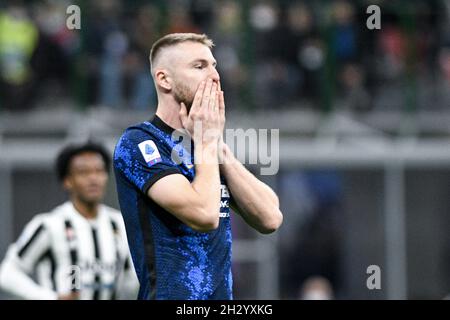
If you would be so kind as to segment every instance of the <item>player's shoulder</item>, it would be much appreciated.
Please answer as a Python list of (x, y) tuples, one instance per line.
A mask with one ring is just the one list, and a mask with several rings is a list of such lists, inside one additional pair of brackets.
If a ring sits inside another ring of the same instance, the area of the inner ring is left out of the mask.
[(127, 128), (122, 134), (119, 140), (118, 144), (130, 142), (133, 143), (140, 142), (148, 139), (157, 138), (157, 132), (149, 121), (145, 121), (140, 123), (135, 124)]
[(122, 218), (121, 213), (120, 211), (112, 207), (108, 206), (104, 204), (101, 204), (101, 208), (106, 215), (114, 219), (120, 219)]
[(127, 155), (131, 151), (136, 150), (136, 147), (143, 143), (147, 141), (153, 141), (156, 145), (160, 139), (158, 136), (157, 132), (153, 127), (150, 122), (141, 122), (143, 123), (136, 124), (129, 127), (125, 130), (119, 139), (116, 145), (114, 153), (114, 158), (122, 158)]
[(24, 248), (28, 242), (29, 242), (38, 235), (43, 234), (49, 234), (50, 227), (48, 222), (49, 212), (39, 213), (34, 215), (25, 225), (19, 236), (16, 241), (11, 247), (18, 248)]
[(49, 212), (43, 212), (35, 214), (29, 221), (28, 220), (27, 227), (31, 228), (35, 228), (44, 227), (49, 223), (49, 218), (51, 215), (51, 213)]
[(41, 220), (45, 226), (51, 229), (59, 229), (65, 220), (70, 219), (70, 216), (73, 211), (73, 204), (69, 201), (67, 201), (55, 207), (49, 212), (43, 213), (37, 215)]
[(35, 229), (36, 228), (40, 228), (42, 227), (47, 229), (52, 227), (51, 226), (57, 221), (55, 220), (60, 220), (64, 212), (68, 210), (68, 206), (67, 202), (62, 204), (55, 207), (49, 211), (37, 213), (32, 218), (27, 224), (27, 228)]
[(118, 210), (112, 207), (108, 206), (104, 204), (101, 204), (101, 209), (102, 211), (109, 219), (121, 224), (123, 221), (122, 213)]
[(107, 218), (119, 228), (123, 231), (125, 228), (122, 213), (118, 210), (114, 208), (108, 206), (102, 203), (101, 208), (102, 212), (106, 215)]
[(158, 158), (162, 155), (169, 157), (172, 149), (171, 142), (164, 136), (149, 122), (143, 122), (143, 123), (129, 127), (121, 136), (114, 150), (114, 162), (115, 166), (119, 163), (128, 163), (137, 157), (140, 159), (141, 155), (146, 159), (146, 162), (151, 161)]

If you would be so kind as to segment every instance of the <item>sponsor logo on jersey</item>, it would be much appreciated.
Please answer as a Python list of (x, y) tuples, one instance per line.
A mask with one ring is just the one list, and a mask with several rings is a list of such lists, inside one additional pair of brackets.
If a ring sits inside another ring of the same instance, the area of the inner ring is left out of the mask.
[(152, 140), (148, 140), (141, 142), (138, 146), (144, 159), (148, 166), (151, 166), (157, 163), (162, 161), (162, 159), (158, 149), (155, 144)]
[(230, 194), (228, 189), (226, 185), (222, 184), (221, 185), (221, 193), (220, 208), (220, 212), (219, 217), (224, 218), (229, 217), (230, 215), (230, 205), (229, 207)]

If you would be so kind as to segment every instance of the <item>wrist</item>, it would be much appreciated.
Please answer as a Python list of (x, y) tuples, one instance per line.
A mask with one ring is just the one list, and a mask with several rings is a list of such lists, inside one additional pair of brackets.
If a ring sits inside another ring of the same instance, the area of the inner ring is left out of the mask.
[(207, 142), (209, 143), (204, 143), (197, 145), (194, 144), (194, 160), (195, 164), (218, 164), (218, 156), (219, 150), (218, 143), (216, 142)]
[(234, 157), (233, 153), (227, 144), (222, 140), (219, 145), (219, 163), (222, 165), (230, 164), (234, 161), (235, 157)]

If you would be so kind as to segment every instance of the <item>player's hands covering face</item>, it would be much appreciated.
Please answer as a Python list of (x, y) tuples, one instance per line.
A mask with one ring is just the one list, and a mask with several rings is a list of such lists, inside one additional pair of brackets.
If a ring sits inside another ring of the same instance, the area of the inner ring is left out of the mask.
[(198, 88), (191, 107), (189, 114), (187, 114), (187, 109), (185, 104), (181, 102), (180, 117), (183, 127), (186, 129), (193, 139), (195, 144), (203, 143), (201, 144), (217, 143), (222, 139), (225, 120), (225, 109), (223, 91), (220, 90), (220, 83), (216, 83), (211, 78), (201, 82)]

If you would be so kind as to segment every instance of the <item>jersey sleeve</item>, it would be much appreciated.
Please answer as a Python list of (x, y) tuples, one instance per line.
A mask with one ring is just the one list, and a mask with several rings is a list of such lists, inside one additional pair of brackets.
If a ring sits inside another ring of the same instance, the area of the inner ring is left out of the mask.
[(144, 193), (157, 181), (167, 175), (181, 173), (175, 162), (171, 158), (171, 154), (165, 150), (164, 146), (158, 145), (158, 139), (155, 138), (136, 129), (126, 130), (116, 146), (114, 154), (114, 167), (115, 171), (124, 177), (136, 187)]

